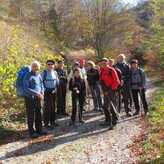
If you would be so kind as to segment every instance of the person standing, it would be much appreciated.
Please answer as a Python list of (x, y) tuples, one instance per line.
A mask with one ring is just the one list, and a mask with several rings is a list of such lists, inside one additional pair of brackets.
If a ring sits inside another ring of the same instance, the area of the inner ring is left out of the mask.
[[(31, 65), (32, 70), (26, 74), (26, 75), (23, 80), (23, 83), (25, 95), (25, 102), (27, 115), (27, 119), (28, 129), (30, 137), (35, 138), (39, 136), (39, 135), (43, 135), (48, 134), (42, 130), (42, 125), (41, 106), (41, 102), (44, 98), (44, 90), (42, 78), (39, 72), (40, 68), (40, 64), (38, 61), (34, 61)], [(34, 121), (35, 123), (35, 130), (34, 127)]]
[[(80, 63), (76, 61), (77, 62), (74, 62), (71, 70), (68, 76), (68, 81), (70, 81), (70, 80), (73, 76), (73, 74), (74, 70), (80, 68)], [(82, 76), (82, 75), (81, 74), (81, 76)]]
[[(82, 59), (79, 60), (80, 67), (79, 65), (81, 76), (83, 79), (84, 79), (86, 88), (86, 95), (82, 98), (85, 98), (83, 100), (85, 105), (88, 104), (86, 97), (89, 97), (89, 86), (87, 80), (87, 72), (85, 67), (86, 65), (86, 60)], [(85, 111), (87, 110), (83, 108), (84, 113)]]
[(115, 96), (115, 92), (120, 84), (120, 81), (116, 72), (114, 68), (108, 66), (108, 59), (104, 58), (101, 61), (100, 76), (100, 80), (102, 88), (102, 89), (104, 96), (104, 108), (103, 106), (105, 117), (105, 122), (102, 124), (100, 125), (105, 126), (109, 126), (109, 129), (112, 130), (113, 128), (117, 123), (117, 119), (118, 120), (114, 107), (115, 109), (115, 99), (114, 101)]
[(59, 81), (57, 72), (54, 70), (55, 62), (52, 60), (47, 60), (46, 65), (47, 63), (47, 69), (43, 71), (42, 76), (44, 88), (44, 110), (43, 114), (44, 120), (44, 125), (46, 128), (53, 129), (55, 125), (56, 127), (57, 125), (55, 121), (56, 115), (55, 117), (56, 105), (57, 88), (59, 85)]
[(67, 83), (67, 74), (64, 68), (64, 61), (58, 61), (58, 65), (56, 70), (58, 75), (59, 80), (59, 84), (57, 92), (57, 113), (60, 115), (68, 116), (68, 114), (66, 112), (66, 99)]
[(129, 117), (132, 115), (128, 112), (130, 112), (129, 104), (130, 96), (130, 86), (129, 82), (130, 78), (130, 69), (128, 65), (127, 63), (126, 65), (125, 58), (126, 58), (124, 54), (120, 54), (117, 58), (117, 62), (115, 66), (117, 68), (121, 71), (122, 75), (122, 89), (123, 99), (126, 115), (128, 117)]
[(86, 81), (87, 77), (87, 74), (85, 66), (86, 65), (86, 61), (83, 59), (82, 59), (79, 61), (79, 65), (82, 78)]
[(69, 125), (75, 125), (76, 114), (78, 109), (79, 109), (78, 114), (79, 118), (79, 122), (81, 123), (85, 123), (84, 122), (82, 118), (82, 114), (84, 105), (84, 98), (86, 90), (85, 83), (84, 79), (81, 76), (80, 69), (76, 68), (77, 69), (74, 69), (73, 73), (73, 77), (70, 79), (69, 84), (69, 90), (72, 91), (72, 109), (71, 124)]
[(99, 83), (99, 79), (100, 77), (99, 72), (95, 67), (95, 63), (92, 61), (88, 61), (87, 79), (89, 85), (89, 89), (90, 88), (93, 100), (94, 108), (95, 111), (102, 111), (102, 104), (101, 93)]
[(121, 102), (122, 104), (121, 100), (122, 101), (121, 97), (122, 99), (121, 94), (121, 88), (123, 84), (122, 75), (121, 71), (116, 67), (114, 65), (114, 59), (110, 58), (108, 64), (109, 66), (114, 68), (117, 73), (118, 77), (120, 81), (120, 85), (117, 89), (115, 93), (115, 99), (117, 111), (120, 113), (121, 109)]
[(139, 101), (139, 95), (140, 95), (144, 110), (145, 115), (146, 115), (148, 111), (148, 107), (145, 94), (146, 89), (145, 91), (146, 86), (145, 88), (146, 82), (146, 77), (143, 69), (139, 68), (138, 62), (139, 61), (134, 59), (134, 60), (131, 61), (130, 77), (130, 81), (132, 93), (134, 103), (136, 111), (135, 112), (133, 115), (138, 115), (141, 107), (140, 108)]
[(122, 73), (120, 69), (119, 69), (114, 65), (115, 61), (114, 59), (110, 58), (108, 64), (109, 66), (114, 68), (117, 73), (118, 76), (122, 86), (123, 83), (122, 76)]

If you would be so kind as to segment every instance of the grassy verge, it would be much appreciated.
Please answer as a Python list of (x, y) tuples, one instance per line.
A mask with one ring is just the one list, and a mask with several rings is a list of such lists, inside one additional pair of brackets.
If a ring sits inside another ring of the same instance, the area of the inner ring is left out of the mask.
[[(5, 144), (11, 141), (11, 142), (26, 137), (28, 133), (27, 134), (26, 116), (25, 108), (23, 99), (14, 98), (7, 101), (2, 99), (2, 101), (0, 98), (0, 145)], [(71, 110), (71, 95), (69, 94), (67, 98), (67, 111), (70, 112)]]
[(150, 114), (147, 119), (148, 137), (147, 135), (146, 140), (143, 140), (141, 144), (144, 152), (141, 157), (141, 163), (163, 164), (164, 162), (164, 81), (159, 81), (154, 84), (158, 87), (158, 89), (154, 95), (153, 100), (150, 107)]
[(26, 124), (25, 125), (26, 120), (25, 117), (25, 113), (24, 106), (22, 100), (20, 101), (16, 99), (13, 101), (16, 103), (9, 103), (1, 104), (0, 107), (0, 145), (3, 144), (8, 143), (11, 139), (11, 141), (16, 140), (16, 139), (21, 137), (24, 133)]

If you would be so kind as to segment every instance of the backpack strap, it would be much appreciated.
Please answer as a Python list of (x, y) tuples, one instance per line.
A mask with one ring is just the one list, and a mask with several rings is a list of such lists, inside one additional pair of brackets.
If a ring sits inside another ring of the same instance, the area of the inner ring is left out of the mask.
[(44, 70), (43, 73), (43, 82), (46, 81), (47, 74), (47, 70)]
[(45, 83), (47, 75), (47, 71), (45, 69), (43, 72), (43, 77), (42, 82), (43, 80), (43, 85), (46, 89)]

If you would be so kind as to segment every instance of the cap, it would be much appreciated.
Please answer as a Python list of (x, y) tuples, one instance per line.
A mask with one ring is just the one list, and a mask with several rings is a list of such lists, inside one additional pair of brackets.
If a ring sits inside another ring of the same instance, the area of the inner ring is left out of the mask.
[(46, 64), (47, 62), (47, 64), (50, 63), (55, 64), (55, 61), (53, 60), (47, 60)]

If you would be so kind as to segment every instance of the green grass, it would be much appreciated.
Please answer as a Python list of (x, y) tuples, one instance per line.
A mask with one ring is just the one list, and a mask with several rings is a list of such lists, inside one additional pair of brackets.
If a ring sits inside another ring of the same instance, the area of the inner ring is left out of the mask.
[(158, 89), (154, 95), (153, 100), (150, 106), (150, 114), (147, 119), (148, 127), (148, 136), (147, 138), (143, 143), (144, 154), (141, 158), (141, 163), (156, 164), (163, 164), (164, 162), (164, 81), (159, 81), (154, 84), (158, 87)]

